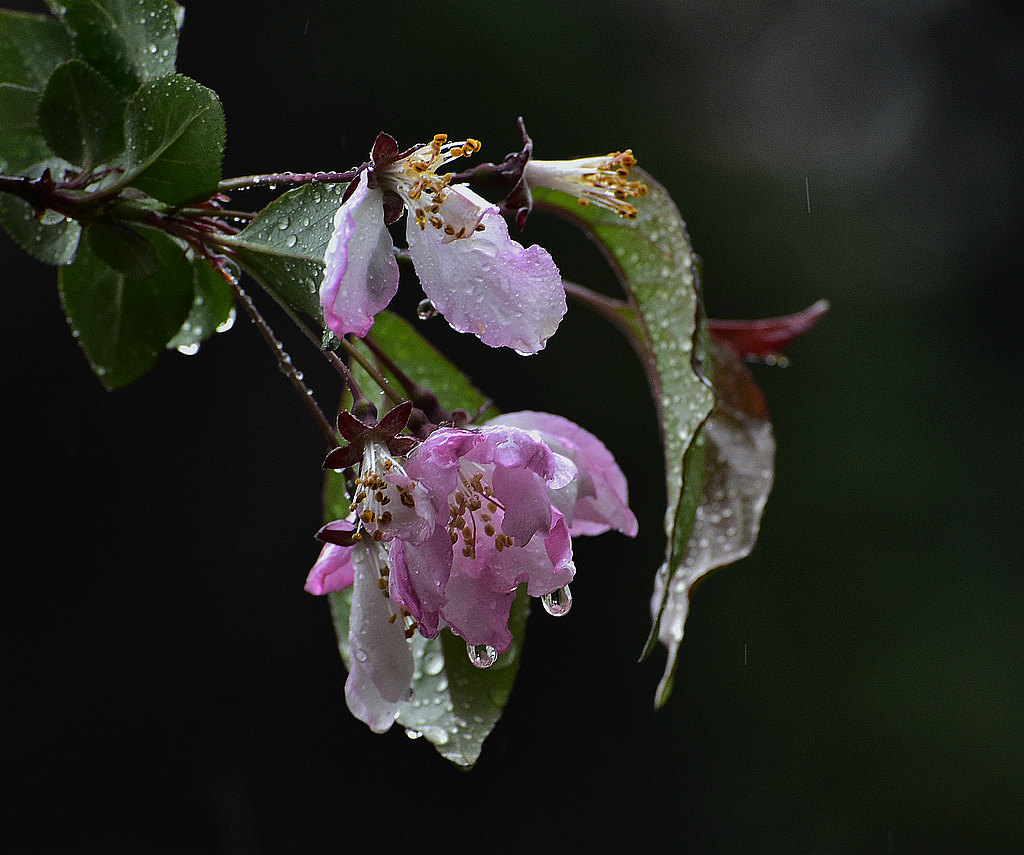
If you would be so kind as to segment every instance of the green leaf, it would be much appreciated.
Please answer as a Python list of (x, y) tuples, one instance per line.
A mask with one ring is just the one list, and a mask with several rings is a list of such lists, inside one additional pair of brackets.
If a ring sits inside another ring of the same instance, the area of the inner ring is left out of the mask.
[(156, 252), (152, 244), (136, 231), (120, 223), (102, 220), (90, 224), (86, 230), (86, 240), (90, 249), (101, 261), (131, 280), (140, 280), (148, 278), (155, 273), (157, 261)]
[(225, 139), (224, 112), (217, 96), (213, 91), (182, 75), (174, 74), (144, 84), (128, 103), (125, 121), (126, 151), (122, 158), (125, 174), (117, 184), (133, 186), (164, 202), (174, 205), (209, 196), (216, 192), (220, 178)]
[(124, 102), (116, 90), (101, 74), (80, 60), (70, 60), (55, 69), (46, 86), (38, 105), (38, 123), (51, 150), (59, 156), (79, 166), (96, 166), (105, 162), (124, 150)]
[(216, 332), (223, 332), (230, 328), (234, 319), (234, 292), (212, 265), (204, 260), (198, 260), (192, 266), (193, 272), (194, 299), (187, 318), (178, 332), (167, 344), (167, 348), (192, 349)]
[(73, 36), (77, 53), (116, 86), (123, 95), (130, 95), (142, 84), (173, 73), (175, 64), (178, 38), (183, 12), (179, 4), (163, 0), (63, 0), (58, 4), (50, 4), (58, 7), (66, 26)]
[[(9, 193), (0, 193), (0, 224), (23, 249), (38, 260), (48, 264), (61, 265), (69, 263), (75, 256), (81, 232), (81, 228), (78, 223), (52, 211), (47, 211), (39, 218), (30, 204)], [(71, 165), (58, 159), (49, 159), (34, 164), (24, 170), (23, 175), (37, 179), (47, 168), (56, 176), (61, 176)]]
[(168, 341), (179, 331), (193, 301), (193, 268), (183, 257), (183, 247), (164, 233), (154, 232), (145, 237), (152, 244), (157, 260), (156, 273), (147, 279), (133, 280), (101, 261), (86, 243), (82, 245), (73, 264), (61, 269), (58, 280), (61, 299), (73, 331), (96, 375), (107, 388), (118, 388), (138, 379), (153, 366)]
[(40, 98), (39, 92), (30, 88), (8, 83), (0, 83), (0, 114), (3, 118), (3, 132), (8, 133), (39, 134), (39, 126), (36, 116)]
[[(397, 720), (411, 736), (424, 736), (443, 757), (460, 766), (471, 766), (478, 760), (484, 741), (500, 717), (510, 695), (519, 664), (529, 607), (529, 597), (520, 589), (513, 606), (509, 624), (514, 639), (511, 647), (490, 669), (477, 669), (468, 659), (465, 642), (444, 628), (436, 639), (426, 639), (416, 633), (411, 641), (415, 663), (412, 700), (402, 704)], [(371, 334), (401, 370), (417, 382), (432, 389), (443, 407), (475, 413), (488, 399), (473, 386), (467, 377), (418, 333), (414, 327), (395, 315), (384, 311), (378, 315)], [(328, 595), (341, 655), (349, 667), (348, 637), (351, 589)], [(345, 517), (349, 508), (342, 475), (329, 471), (324, 484), (325, 522)], [(353, 370), (364, 389), (369, 395), (369, 377), (356, 366)], [(360, 344), (366, 356), (372, 358), (369, 350)]]
[(53, 156), (39, 129), (36, 113), (41, 93), (53, 70), (71, 56), (72, 47), (68, 34), (57, 20), (44, 16), (0, 10), (0, 172), (16, 175), (30, 165)]
[(333, 228), (333, 217), (340, 204), (347, 184), (310, 184), (293, 189), (274, 200), (238, 235), (224, 239), (224, 243), (234, 248), (241, 266), (262, 286), (292, 306), (319, 321), (323, 318), (319, 300), (319, 288), (323, 275), (323, 259)]
[(71, 39), (63, 26), (57, 21), (49, 17), (5, 10), (0, 10), (0, 82), (18, 85), (41, 93), (53, 70), (72, 55)]
[(712, 343), (709, 349), (712, 357), (716, 396), (715, 405), (690, 449), (700, 448), (703, 464), (697, 489), (688, 489), (687, 496), (700, 495), (699, 506), (693, 511), (690, 535), (676, 571), (669, 581), (667, 573), (656, 578), (656, 599), (664, 603), (658, 621), (658, 638), (668, 651), (666, 666), (656, 694), (656, 706), (666, 703), (671, 691), (678, 649), (682, 638), (691, 593), (695, 584), (710, 571), (741, 559), (751, 551), (757, 538), (762, 512), (773, 482), (775, 445), (771, 422), (763, 397), (736, 353), (724, 344)]
[[(648, 185), (649, 193), (637, 202), (638, 218), (630, 221), (598, 206), (581, 207), (575, 197), (557, 191), (538, 189), (533, 192), (538, 205), (573, 220), (592, 236), (616, 271), (635, 312), (635, 325), (662, 431), (666, 480), (666, 559), (662, 570), (670, 579), (677, 570), (690, 538), (692, 515), (686, 511), (676, 514), (685, 493), (683, 458), (713, 406), (714, 397), (708, 383), (694, 370), (695, 347), (699, 354), (702, 337), (698, 335), (699, 302), (696, 263), (683, 220), (664, 187), (637, 168), (632, 176)], [(697, 472), (690, 472), (686, 479), (689, 484), (701, 483)], [(700, 455), (691, 456), (691, 467), (699, 466)]]

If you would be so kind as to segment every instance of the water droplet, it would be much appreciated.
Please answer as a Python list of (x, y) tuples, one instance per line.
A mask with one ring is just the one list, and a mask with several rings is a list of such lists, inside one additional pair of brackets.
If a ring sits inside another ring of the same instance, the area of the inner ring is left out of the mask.
[(413, 740), (421, 738), (424, 734), (422, 732), (409, 728), (405, 731), (408, 738)]
[(444, 658), (442, 654), (438, 653), (431, 653), (425, 659), (423, 667), (425, 673), (432, 676), (439, 674), (443, 668), (444, 664)]
[(183, 345), (177, 347), (178, 352), (187, 356), (195, 356), (199, 351), (200, 347), (199, 343), (191, 343), (193, 344)]
[(438, 312), (432, 301), (428, 299), (424, 299), (417, 305), (417, 315), (420, 320), (427, 320), (436, 316)]
[(288, 216), (284, 216), (278, 221), (277, 225), (278, 229), (283, 231), (288, 229), (291, 224), (290, 218)]
[(357, 661), (362, 662), (366, 662), (368, 658), (367, 652), (362, 648), (357, 647), (352, 649), (352, 655)]
[(557, 617), (564, 616), (571, 610), (572, 602), (572, 596), (568, 585), (557, 590), (542, 596), (542, 604), (546, 612), (551, 615)]
[(236, 316), (236, 312), (234, 307), (231, 308), (227, 317), (223, 322), (216, 327), (216, 332), (221, 333), (226, 332), (231, 329), (235, 322)]
[(292, 234), (287, 237), (285, 242), (287, 247), (291, 248), (295, 246), (297, 242), (297, 235)]
[(491, 667), (496, 661), (498, 657), (497, 650), (489, 645), (473, 645), (467, 644), (467, 651), (470, 661), (475, 667), (483, 669)]

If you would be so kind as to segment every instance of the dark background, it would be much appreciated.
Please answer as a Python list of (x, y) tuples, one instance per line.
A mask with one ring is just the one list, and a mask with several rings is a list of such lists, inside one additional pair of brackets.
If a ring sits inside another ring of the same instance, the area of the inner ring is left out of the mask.
[[(544, 354), (526, 360), (490, 350), (434, 320), (423, 329), (465, 365), (502, 408), (556, 410), (602, 436), (628, 474), (642, 535), (578, 540), (574, 610), (561, 621), (534, 614), (514, 695), (474, 772), (462, 773), (399, 730), (377, 737), (349, 715), (326, 603), (302, 592), (319, 520), (321, 437), (247, 322), (205, 344), (195, 358), (168, 353), (149, 377), (115, 394), (100, 389), (63, 320), (52, 272), (0, 240), (0, 325), (4, 591), (1, 597), (4, 801), (0, 848), (13, 852), (185, 852), (498, 851), (540, 844), (652, 852), (1018, 852), (1024, 850), (1024, 568), (1021, 561), (1022, 92), (1024, 61), (1021, 14), (990, 3), (915, 2), (523, 2), (504, 4), (206, 2), (189, 2), (177, 67), (221, 94), (229, 123), (225, 175), (346, 168), (360, 163), (381, 128), (408, 144), (440, 132), (483, 139), (485, 158), (516, 148), (515, 117), (525, 116), (539, 157), (566, 158), (629, 147), (676, 198), (705, 266), (705, 299), (713, 317), (784, 314), (827, 296), (833, 311), (790, 352), (790, 368), (754, 367), (773, 412), (779, 448), (776, 482), (754, 555), (706, 580), (694, 598), (673, 698), (658, 714), (651, 707), (663, 655), (635, 664), (648, 627), (647, 600), (662, 548), (663, 491), (655, 420), (640, 370), (614, 330), (575, 306)], [(567, 277), (612, 288), (596, 252), (568, 227), (536, 216), (522, 237), (549, 245)], [(278, 326), (327, 407), (338, 389), (313, 350)], [(402, 284), (404, 312), (418, 300), (412, 281)]]

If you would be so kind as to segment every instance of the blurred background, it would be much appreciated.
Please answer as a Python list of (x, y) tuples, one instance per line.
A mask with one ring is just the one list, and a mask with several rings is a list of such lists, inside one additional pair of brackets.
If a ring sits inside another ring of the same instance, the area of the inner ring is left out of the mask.
[[(855, 853), (1024, 852), (1024, 567), (1020, 558), (1022, 363), (1024, 14), (1010, 4), (943, 0), (702, 3), (686, 0), (442, 4), (189, 1), (177, 68), (220, 93), (229, 123), (224, 175), (347, 168), (361, 163), (382, 128), (407, 145), (441, 132), (484, 140), (483, 159), (518, 148), (515, 118), (524, 115), (540, 158), (567, 158), (629, 147), (676, 199), (704, 265), (705, 302), (714, 318), (787, 314), (825, 296), (833, 306), (819, 327), (791, 348), (789, 368), (753, 367), (772, 410), (779, 449), (776, 480), (753, 555), (707, 578), (694, 597), (672, 700), (658, 713), (651, 706), (664, 654), (636, 663), (647, 633), (650, 584), (662, 553), (663, 483), (656, 422), (641, 370), (614, 329), (575, 305), (543, 355), (526, 359), (492, 351), (435, 320), (421, 326), (505, 409), (556, 410), (603, 437), (627, 472), (642, 534), (578, 540), (574, 612), (558, 622), (535, 610), (515, 691), (475, 770), (462, 773), (399, 729), (377, 737), (349, 715), (327, 604), (302, 592), (319, 522), (321, 437), (247, 321), (206, 343), (194, 358), (168, 352), (148, 378), (110, 394), (93, 378), (62, 316), (53, 274), (0, 235), (1, 478), (8, 498), (2, 543), (3, 770), (9, 780), (0, 850), (15, 852), (148, 852), (504, 851), (550, 840), (572, 851)], [(615, 284), (593, 247), (567, 225), (534, 215), (521, 238), (549, 246), (566, 276), (614, 294)], [(318, 355), (255, 293), (327, 407), (338, 390)], [(410, 318), (421, 294), (405, 281), (399, 306)]]

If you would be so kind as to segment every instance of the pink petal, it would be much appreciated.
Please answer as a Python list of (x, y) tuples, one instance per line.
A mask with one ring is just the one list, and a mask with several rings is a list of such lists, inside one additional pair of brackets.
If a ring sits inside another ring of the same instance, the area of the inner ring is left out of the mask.
[(539, 246), (526, 248), (510, 238), (506, 224), (493, 205), (466, 188), (452, 187), (448, 192), (483, 209), (482, 223), (486, 228), (461, 239), (447, 239), (443, 231), (427, 226), (423, 229), (410, 216), (407, 228), (409, 251), (425, 294), (455, 330), (476, 334), (484, 344), (494, 347), (507, 346), (525, 355), (539, 352), (557, 328), (566, 308), (565, 296), (559, 272), (548, 252)]
[(495, 468), (492, 478), (492, 484), (496, 498), (505, 509), (501, 526), (501, 531), (512, 537), (517, 545), (526, 545), (538, 531), (546, 533), (550, 530), (552, 509), (545, 484), (536, 473), (525, 469), (500, 467)]
[[(317, 596), (344, 589), (353, 584), (355, 570), (352, 559), (353, 548), (326, 543), (317, 560), (309, 573), (304, 588), (308, 592)], [(339, 520), (329, 524), (326, 528), (344, 531), (353, 531), (353, 524), (346, 520)]]
[(386, 307), (397, 292), (399, 281), (399, 268), (394, 256), (392, 239), (384, 223), (382, 190), (368, 188), (365, 175), (356, 178), (358, 183), (351, 195), (339, 208), (334, 217), (334, 230), (324, 257), (325, 270), (320, 289), (320, 299), (326, 326), (339, 337), (350, 333), (361, 337), (366, 335), (372, 326), (374, 315)]
[[(579, 482), (569, 530), (573, 536), (597, 534), (614, 528), (629, 536), (635, 536), (638, 528), (636, 519), (628, 505), (628, 489), (626, 479), (611, 453), (597, 437), (565, 418), (547, 413), (524, 411), (503, 414), (490, 421), (488, 425), (506, 425), (538, 432), (544, 441), (553, 451), (570, 459), (579, 470)], [(558, 506), (557, 498), (552, 501)]]
[(443, 618), (469, 645), (488, 644), (500, 653), (506, 651), (511, 644), (512, 637), (507, 625), (515, 592), (519, 585), (526, 584), (529, 596), (541, 596), (570, 583), (576, 571), (572, 563), (571, 541), (561, 514), (554, 511), (550, 533), (546, 538), (535, 537), (523, 547), (513, 546), (498, 552), (490, 540), (478, 537), (476, 557), (467, 557), (454, 549), (452, 571), (445, 591), (448, 601), (443, 610)]
[(429, 639), (435, 637), (438, 632), (441, 611), (447, 601), (445, 587), (449, 579), (452, 557), (452, 543), (445, 527), (438, 524), (430, 537), (419, 545), (396, 540), (391, 547), (389, 584), (391, 596), (397, 604), (404, 606), (418, 623), (420, 633)]

